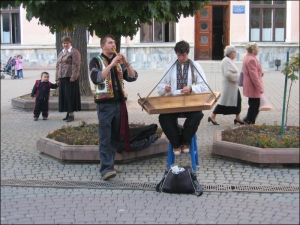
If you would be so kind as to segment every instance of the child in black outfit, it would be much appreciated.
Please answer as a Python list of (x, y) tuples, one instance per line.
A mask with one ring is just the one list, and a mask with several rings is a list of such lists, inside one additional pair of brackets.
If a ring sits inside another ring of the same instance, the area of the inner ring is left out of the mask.
[(31, 93), (31, 97), (34, 98), (35, 96), (35, 104), (33, 113), (34, 115), (34, 121), (37, 121), (39, 117), (41, 112), (42, 112), (42, 114), (43, 120), (47, 120), (48, 116), (49, 105), (50, 89), (55, 89), (59, 86), (56, 84), (52, 84), (49, 80), (49, 73), (47, 72), (42, 72), (41, 75), (41, 80), (36, 80), (36, 82), (33, 88)]

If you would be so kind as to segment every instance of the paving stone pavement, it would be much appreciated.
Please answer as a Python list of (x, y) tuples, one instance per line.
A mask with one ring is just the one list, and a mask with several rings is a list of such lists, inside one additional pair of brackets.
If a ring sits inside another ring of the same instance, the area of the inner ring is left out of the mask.
[[(175, 195), (142, 190), (125, 190), (74, 188), (49, 188), (1, 186), (1, 224), (136, 224), (218, 224), (299, 224), (299, 193), (264, 193), (242, 192), (205, 192), (200, 198), (192, 195)], [(40, 120), (34, 123), (31, 110), (25, 110), (16, 108), (11, 105), (11, 99), (31, 92), (35, 80), (39, 78), (41, 70), (24, 70), (24, 80), (11, 80), (8, 76), (1, 80), (1, 180), (12, 179), (80, 181), (100, 181), (100, 176), (97, 163), (63, 163), (46, 155), (40, 154), (36, 149), (36, 142), (40, 137), (44, 137), (51, 131), (60, 128), (67, 123), (61, 120), (66, 114), (51, 110), (47, 121)], [(215, 131), (233, 127), (233, 115), (223, 116), (218, 114), (217, 119), (221, 126), (214, 126), (206, 121), (212, 110), (203, 111), (204, 117), (197, 132), (199, 152), (198, 180), (204, 184), (260, 185), (289, 186), (299, 187), (299, 167), (276, 165), (270, 166), (256, 165), (211, 154), (213, 135)], [(146, 97), (162, 77), (162, 70), (138, 70), (139, 76), (138, 81), (124, 84), (128, 95), (127, 104), (130, 122), (158, 123), (158, 115), (150, 115), (141, 109), (137, 102), (137, 92), (142, 97)], [(166, 166), (167, 156), (163, 155), (142, 160), (116, 165), (124, 171), (112, 180), (118, 181), (135, 182), (159, 182)], [(274, 108), (270, 111), (259, 113), (257, 120), (258, 125), (264, 123), (281, 125), (284, 81), (284, 76), (278, 71), (265, 72), (264, 81), (266, 93)], [(288, 125), (299, 125), (299, 82), (293, 84), (288, 115)], [(77, 126), (82, 120), (91, 123), (97, 123), (97, 115), (95, 110), (75, 112), (75, 120), (72, 125)], [(205, 71), (209, 86), (215, 91), (221, 91), (221, 74)], [(189, 165), (189, 155), (181, 155), (177, 162), (182, 165)], [(242, 117), (247, 113), (247, 99), (242, 96)], [(54, 71), (50, 69), (50, 80), (54, 82)], [(156, 88), (150, 96), (157, 96)]]

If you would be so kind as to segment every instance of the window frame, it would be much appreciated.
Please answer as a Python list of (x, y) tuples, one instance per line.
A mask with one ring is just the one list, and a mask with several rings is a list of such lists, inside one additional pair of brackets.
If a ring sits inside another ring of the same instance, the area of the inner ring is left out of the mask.
[[(152, 18), (152, 24), (142, 23), (140, 29), (140, 43), (162, 43), (175, 42), (176, 34), (176, 22), (172, 21), (172, 22), (165, 23), (161, 22), (156, 22), (154, 18)], [(151, 36), (150, 40), (145, 41), (141, 41), (145, 38), (142, 37), (144, 28), (143, 25), (147, 26), (147, 29), (151, 29), (149, 31), (149, 35), (151, 35)], [(161, 40), (155, 40), (156, 38), (156, 33), (159, 34), (155, 28), (156, 28), (155, 25), (159, 25), (160, 23), (161, 27)], [(173, 36), (173, 40), (170, 41), (170, 36)], [(166, 28), (169, 33), (166, 36)], [(170, 31), (170, 30), (172, 26), (174, 30), (172, 31)], [(173, 33), (173, 35), (170, 34)], [(172, 25), (173, 23), (173, 27)]]
[[(20, 6), (16, 7), (14, 7), (8, 4), (7, 6), (0, 9), (1, 13), (0, 28), (1, 26), (1, 44), (20, 44), (21, 42), (21, 33), (20, 14)], [(9, 42), (2, 42), (4, 37), (3, 32), (3, 15), (8, 15), (6, 14), (10, 15), (8, 17), (9, 29), (10, 35)], [(18, 16), (17, 27), (14, 27), (13, 24), (14, 20), (13, 19), (13, 14), (18, 14)]]
[[(284, 4), (280, 4), (275, 0), (271, 1), (272, 4), (264, 4), (263, 0), (259, 1), (250, 1), (249, 3), (250, 7), (249, 16), (249, 39), (250, 41), (261, 42), (285, 42), (286, 36), (286, 24), (287, 6), (286, 1), (283, 1)], [(263, 20), (264, 14), (263, 16), (264, 9), (272, 9), (272, 40), (263, 40)], [(275, 32), (276, 26), (276, 10), (278, 9), (284, 9), (285, 18), (284, 20), (284, 24), (283, 28), (284, 28), (283, 40), (277, 41), (276, 40), (276, 36)], [(252, 40), (251, 34), (252, 24), (251, 25), (252, 19), (252, 9), (259, 9), (259, 40)], [(253, 5), (252, 2), (257, 2)]]

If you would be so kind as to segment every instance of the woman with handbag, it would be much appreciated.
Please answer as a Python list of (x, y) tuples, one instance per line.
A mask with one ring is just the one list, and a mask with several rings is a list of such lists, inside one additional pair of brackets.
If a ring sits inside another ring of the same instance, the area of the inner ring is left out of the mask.
[(260, 100), (261, 96), (264, 92), (264, 87), (262, 79), (263, 75), (262, 69), (260, 64), (256, 58), (257, 54), (258, 56), (259, 49), (256, 42), (251, 42), (246, 45), (246, 49), (248, 53), (245, 56), (243, 60), (243, 93), (245, 97), (248, 97), (248, 103), (249, 107), (248, 109), (247, 116), (242, 120), (248, 124), (255, 124), (255, 121), (259, 112)]
[(239, 77), (239, 73), (238, 69), (233, 61), (236, 56), (236, 50), (234, 46), (227, 46), (224, 50), (224, 57), (221, 63), (222, 73), (223, 77), (222, 84), (221, 97), (219, 101), (212, 114), (208, 118), (208, 122), (212, 122), (213, 125), (220, 125), (215, 120), (217, 114), (221, 114), (226, 115), (235, 114), (234, 124), (238, 123), (243, 125), (244, 123), (240, 117), (241, 107), (241, 95), (237, 84)]

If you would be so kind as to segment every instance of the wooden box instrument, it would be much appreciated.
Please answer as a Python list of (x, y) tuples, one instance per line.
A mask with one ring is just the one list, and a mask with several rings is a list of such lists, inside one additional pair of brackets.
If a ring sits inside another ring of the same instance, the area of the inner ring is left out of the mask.
[(214, 96), (210, 91), (206, 93), (194, 94), (185, 95), (163, 96), (154, 97), (144, 98), (140, 98), (138, 101), (139, 105), (149, 113), (147, 114), (156, 114), (173, 113), (188, 112), (192, 111), (209, 110), (212, 108), (220, 97), (220, 92), (214, 92)]

